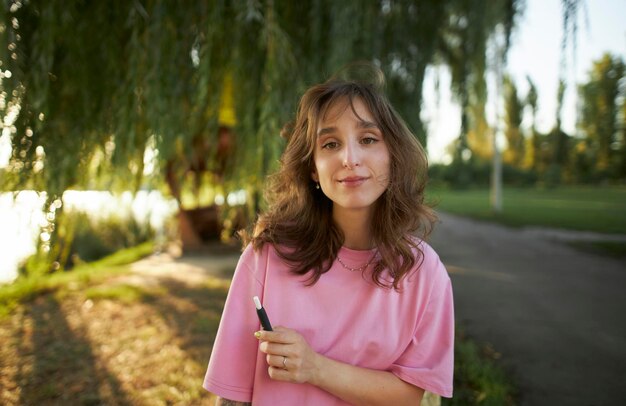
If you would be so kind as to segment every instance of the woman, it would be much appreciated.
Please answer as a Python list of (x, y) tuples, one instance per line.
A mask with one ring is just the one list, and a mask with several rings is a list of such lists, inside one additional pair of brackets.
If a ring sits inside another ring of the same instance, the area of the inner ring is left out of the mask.
[[(272, 405), (419, 404), (425, 390), (449, 397), (452, 393), (454, 323), (451, 282), (437, 254), (422, 240), (430, 231), (436, 216), (423, 202), (428, 164), (422, 148), (382, 93), (382, 73), (376, 71), (376, 80), (371, 83), (335, 78), (310, 88), (301, 99), (295, 122), (283, 132), (288, 141), (278, 173), (271, 178), (268, 190), (269, 209), (258, 221), (235, 271), (203, 387), (219, 396), (217, 404), (239, 404)], [(274, 331), (261, 331), (252, 298), (259, 296), (274, 326)]]

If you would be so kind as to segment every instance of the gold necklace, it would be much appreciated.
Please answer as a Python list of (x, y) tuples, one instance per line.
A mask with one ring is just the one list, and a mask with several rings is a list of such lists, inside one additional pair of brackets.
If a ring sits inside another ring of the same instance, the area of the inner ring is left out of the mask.
[(372, 264), (373, 260), (376, 258), (378, 251), (376, 251), (368, 261), (365, 265), (362, 266), (357, 268), (353, 268), (346, 265), (339, 256), (340, 255), (337, 255), (337, 259), (342, 266), (344, 268), (350, 271), (357, 272), (359, 272), (365, 270), (368, 266)]

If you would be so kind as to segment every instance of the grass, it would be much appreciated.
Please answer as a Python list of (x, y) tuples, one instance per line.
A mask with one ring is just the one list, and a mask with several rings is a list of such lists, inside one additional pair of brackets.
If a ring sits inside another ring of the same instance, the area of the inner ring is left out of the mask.
[(216, 280), (209, 275), (206, 280), (189, 284), (175, 278), (163, 277), (156, 282), (150, 275), (144, 284), (133, 277), (131, 286), (123, 275), (110, 275), (83, 289), (59, 288), (55, 294), (41, 294), (36, 299), (20, 305), (6, 318), (0, 321), (0, 405), (38, 404), (49, 405), (64, 404), (91, 405), (108, 404), (131, 405), (212, 405), (216, 401), (201, 386), (229, 284), (227, 279)]
[(457, 335), (455, 343), (455, 362), (454, 395), (452, 399), (442, 399), (442, 406), (463, 406), (467, 405), (502, 406), (515, 405), (516, 388), (505, 371), (498, 363), (500, 356), (490, 345), (480, 346), (461, 331), (457, 331)]
[(42, 294), (66, 288), (75, 290), (113, 275), (127, 273), (129, 269), (127, 265), (153, 253), (153, 242), (147, 242), (137, 246), (119, 251), (98, 261), (80, 265), (68, 272), (60, 272), (47, 275), (36, 275), (20, 278), (10, 284), (0, 285), (0, 318), (7, 316), (18, 304), (31, 300)]
[(162, 289), (150, 289), (140, 286), (125, 284), (119, 284), (121, 285), (106, 286), (94, 286), (87, 288), (84, 292), (85, 298), (93, 301), (100, 300), (113, 300), (128, 304), (139, 302), (147, 302), (154, 299), (158, 296), (165, 294), (167, 292)]
[(626, 243), (615, 241), (572, 241), (567, 244), (577, 249), (599, 255), (606, 256), (618, 259), (626, 259)]
[(495, 213), (491, 211), (489, 189), (454, 190), (439, 188), (432, 188), (428, 194), (428, 200), (434, 203), (436, 208), (447, 212), (484, 220), (493, 221), (510, 226), (519, 227), (529, 225), (614, 234), (626, 234), (626, 187), (563, 187), (552, 189), (518, 188), (505, 187), (503, 191), (503, 212)]

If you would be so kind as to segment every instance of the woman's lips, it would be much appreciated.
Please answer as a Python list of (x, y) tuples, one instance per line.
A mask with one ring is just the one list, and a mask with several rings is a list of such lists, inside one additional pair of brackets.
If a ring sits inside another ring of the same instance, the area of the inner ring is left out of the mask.
[(350, 187), (354, 187), (359, 186), (369, 179), (366, 177), (348, 177), (346, 178), (340, 179), (339, 182), (340, 183), (345, 186)]

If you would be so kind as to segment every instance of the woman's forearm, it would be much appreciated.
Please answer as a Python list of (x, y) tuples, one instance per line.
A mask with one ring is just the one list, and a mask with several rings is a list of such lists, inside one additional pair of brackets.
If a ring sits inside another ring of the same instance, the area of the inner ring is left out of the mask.
[(374, 370), (355, 366), (336, 361), (321, 355), (316, 359), (317, 371), (308, 382), (354, 405), (406, 405), (419, 406), (424, 393), (422, 389), (403, 381), (390, 372)]

